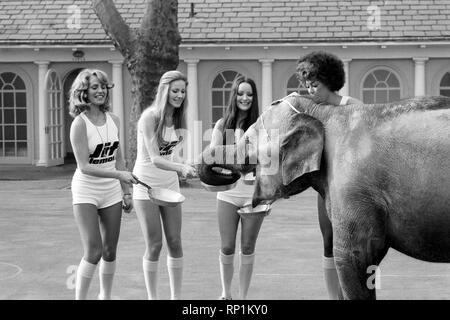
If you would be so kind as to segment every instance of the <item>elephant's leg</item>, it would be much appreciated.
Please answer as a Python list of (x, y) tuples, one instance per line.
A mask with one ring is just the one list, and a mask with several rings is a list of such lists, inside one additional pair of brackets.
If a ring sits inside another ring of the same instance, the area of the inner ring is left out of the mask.
[(338, 219), (333, 218), (334, 252), (335, 261), (340, 283), (342, 288), (344, 299), (376, 299), (376, 295), (375, 288), (373, 284), (373, 274), (375, 269), (379, 264), (386, 253), (388, 248), (386, 241), (384, 225), (384, 220), (379, 218), (379, 212), (370, 209), (360, 211), (360, 216), (355, 215), (355, 211), (348, 210)]

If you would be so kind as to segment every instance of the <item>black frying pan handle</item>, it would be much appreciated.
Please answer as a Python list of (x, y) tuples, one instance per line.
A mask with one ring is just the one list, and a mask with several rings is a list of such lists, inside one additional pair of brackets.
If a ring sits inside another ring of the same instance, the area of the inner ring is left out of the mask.
[(135, 178), (137, 182), (138, 183), (148, 188), (149, 190), (152, 189), (150, 186), (145, 183), (141, 181), (136, 177)]

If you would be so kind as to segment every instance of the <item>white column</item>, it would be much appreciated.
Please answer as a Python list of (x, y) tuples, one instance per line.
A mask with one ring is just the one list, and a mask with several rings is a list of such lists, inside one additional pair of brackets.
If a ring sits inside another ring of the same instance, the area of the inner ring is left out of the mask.
[(48, 70), (49, 61), (35, 61), (34, 63), (38, 65), (38, 97), (39, 129), (38, 133), (39, 141), (39, 158), (36, 166), (48, 166), (49, 150), (49, 146), (47, 126), (47, 117), (48, 112), (46, 104), (46, 90), (45, 77)]
[[(200, 154), (201, 151), (202, 135), (201, 125), (199, 121), (198, 92), (198, 75), (197, 68), (199, 60), (197, 59), (187, 59), (183, 61), (187, 64), (187, 74), (188, 84), (187, 91), (188, 107), (186, 117), (187, 115), (187, 129), (189, 134), (188, 139), (186, 146), (186, 150), (187, 154), (183, 157), (190, 162), (194, 161), (196, 156)], [(200, 125), (200, 131), (197, 129)]]
[(345, 77), (345, 81), (344, 85), (339, 92), (340, 95), (343, 96), (348, 96), (350, 95), (349, 88), (349, 66), (351, 59), (342, 59), (344, 66)]
[(122, 157), (125, 153), (125, 122), (124, 115), (123, 92), (123, 74), (122, 70), (123, 60), (113, 60), (108, 62), (112, 65), (112, 82), (114, 83), (114, 87), (112, 90), (112, 99), (111, 103), (112, 111), (120, 120), (120, 134), (119, 139), (121, 147)]
[(422, 57), (420, 58), (413, 58), (413, 59), (415, 63), (415, 84), (414, 95), (417, 96), (421, 96), (425, 95), (426, 91), (425, 82), (426, 84), (425, 73), (425, 63), (428, 59), (429, 58)]
[(262, 65), (262, 82), (261, 103), (262, 107), (260, 111), (260, 112), (264, 112), (270, 105), (273, 100), (272, 99), (272, 64), (274, 61), (274, 59), (260, 59), (259, 61)]

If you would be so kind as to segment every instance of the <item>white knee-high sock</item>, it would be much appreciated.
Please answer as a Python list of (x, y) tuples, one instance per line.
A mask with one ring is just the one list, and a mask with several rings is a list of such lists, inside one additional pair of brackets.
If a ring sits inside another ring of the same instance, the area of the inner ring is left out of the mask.
[(81, 259), (80, 263), (77, 269), (76, 277), (76, 281), (75, 300), (85, 300), (87, 297), (88, 290), (97, 266), (96, 264), (92, 264), (83, 259)]
[(343, 300), (342, 292), (339, 281), (337, 271), (335, 266), (334, 257), (325, 257), (324, 255), (323, 260), (324, 276), (327, 289), (330, 300)]
[(240, 260), (239, 281), (240, 285), (239, 288), (240, 295), (240, 299), (244, 300), (246, 299), (251, 280), (253, 269), (255, 257), (255, 253), (250, 254), (246, 255), (241, 252), (240, 253)]
[(145, 283), (148, 296), (148, 300), (155, 300), (158, 298), (157, 295), (157, 291), (158, 269), (158, 265), (159, 261), (151, 261), (144, 258), (142, 259)]
[(101, 300), (111, 300), (111, 294), (113, 281), (116, 267), (116, 260), (109, 262), (102, 259), (100, 260), (99, 269), (100, 289), (100, 293), (98, 297)]
[(167, 256), (167, 265), (169, 277), (171, 293), (171, 300), (177, 300), (181, 299), (181, 291), (183, 271), (183, 257), (175, 258)]
[(227, 299), (227, 298), (231, 298), (231, 285), (234, 273), (234, 254), (226, 255), (224, 254), (220, 251), (219, 259), (220, 263), (220, 272), (222, 288), (222, 296), (220, 297)]

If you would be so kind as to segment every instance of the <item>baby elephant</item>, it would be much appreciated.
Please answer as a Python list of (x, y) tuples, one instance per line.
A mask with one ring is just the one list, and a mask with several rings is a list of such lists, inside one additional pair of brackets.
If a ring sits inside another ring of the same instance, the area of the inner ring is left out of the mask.
[[(318, 105), (308, 98), (297, 94), (292, 94), (273, 103), (248, 130), (235, 148), (226, 150), (222, 160), (200, 166), (200, 179), (209, 181), (214, 180), (217, 185), (230, 183), (230, 175), (224, 177), (211, 167), (221, 166), (236, 172), (247, 172), (256, 168), (256, 178), (253, 205), (288, 197), (312, 187), (324, 197), (328, 214), (333, 226), (334, 256), (345, 299), (375, 299), (375, 289), (367, 284), (368, 277), (372, 275), (374, 266), (378, 266), (390, 247), (417, 259), (434, 262), (450, 262), (450, 97), (421, 97), (388, 104), (335, 106)], [(203, 157), (210, 158), (211, 151), (216, 155), (221, 153), (215, 150), (205, 150)], [(247, 166), (229, 161), (247, 158)], [(267, 162), (267, 153), (272, 155), (271, 161)], [(271, 135), (276, 128), (277, 137)]]

